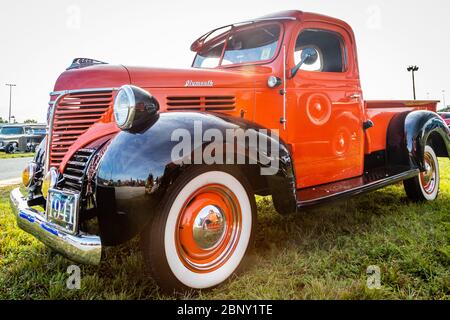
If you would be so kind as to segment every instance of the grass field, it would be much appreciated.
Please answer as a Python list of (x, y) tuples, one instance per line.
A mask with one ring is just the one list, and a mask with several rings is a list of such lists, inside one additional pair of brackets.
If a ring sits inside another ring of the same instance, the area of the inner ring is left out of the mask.
[(8, 154), (4, 152), (0, 152), (0, 159), (4, 159), (19, 158), (33, 157), (34, 155), (34, 153), (20, 153)]
[[(10, 188), (0, 189), (0, 299), (164, 299), (183, 298), (206, 299), (450, 299), (450, 161), (441, 160), (441, 193), (438, 201), (425, 204), (413, 204), (407, 200), (401, 185), (393, 186), (343, 202), (306, 211), (301, 214), (283, 217), (275, 212), (270, 198), (258, 198), (259, 220), (255, 247), (243, 272), (212, 291), (196, 293), (185, 296), (163, 296), (150, 278), (143, 273), (143, 261), (137, 247), (137, 241), (115, 248), (107, 248), (104, 261), (99, 267), (81, 266), (82, 276), (81, 290), (66, 290), (66, 268), (73, 263), (58, 255), (54, 255), (43, 245), (17, 228), (7, 200)], [(369, 265), (377, 265), (381, 271), (381, 289), (368, 289), (366, 270)]]

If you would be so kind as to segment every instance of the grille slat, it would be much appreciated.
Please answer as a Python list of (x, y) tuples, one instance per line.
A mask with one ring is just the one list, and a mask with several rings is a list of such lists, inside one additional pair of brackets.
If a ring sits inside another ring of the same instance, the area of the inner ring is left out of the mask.
[(65, 172), (71, 174), (83, 174), (84, 168), (83, 169), (79, 169), (74, 167), (70, 167), (68, 170), (67, 168)]
[[(101, 98), (81, 97), (82, 98), (78, 97), (76, 98), (72, 98), (65, 100), (67, 101), (61, 104), (84, 104), (93, 103), (104, 102), (108, 103), (111, 100), (110, 97)], [(79, 100), (82, 99), (82, 101)]]
[(76, 161), (69, 161), (68, 164), (69, 165), (71, 166), (84, 167), (85, 163), (84, 162)]
[(59, 100), (58, 104), (53, 107), (55, 107), (53, 123), (52, 138), (50, 149), (50, 166), (59, 166), (64, 156), (79, 136), (85, 133), (92, 125), (100, 120), (112, 105), (113, 97), (113, 90), (104, 92), (72, 93), (68, 94)]
[(80, 119), (87, 119), (85, 120), (97, 119), (99, 118), (98, 114), (85, 114), (79, 113), (81, 114), (73, 113), (72, 114), (60, 115), (59, 118), (61, 120), (68, 121)]
[(92, 124), (96, 122), (95, 120), (96, 119), (100, 119), (100, 117), (96, 117), (95, 119), (80, 119), (67, 120), (59, 118), (59, 123), (64, 125), (79, 124)]
[(85, 180), (87, 168), (91, 157), (95, 151), (91, 149), (80, 149), (75, 153), (67, 164), (65, 170), (63, 174), (64, 178), (64, 183), (65, 187), (74, 190), (82, 192), (83, 186)]
[(98, 109), (83, 109), (80, 113), (80, 110), (79, 109), (75, 110), (63, 110), (61, 109), (56, 112), (56, 115), (64, 116), (83, 115), (95, 115), (98, 113)]
[(199, 111), (231, 111), (235, 110), (235, 105), (236, 101), (234, 96), (167, 96), (167, 110), (170, 111), (194, 110)]

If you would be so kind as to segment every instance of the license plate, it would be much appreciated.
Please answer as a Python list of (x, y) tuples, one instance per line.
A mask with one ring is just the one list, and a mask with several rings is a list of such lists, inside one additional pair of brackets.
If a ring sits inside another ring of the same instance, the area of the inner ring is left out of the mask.
[(71, 234), (75, 234), (77, 232), (79, 201), (80, 197), (79, 194), (60, 190), (50, 189), (49, 191), (47, 203), (46, 210), (47, 221), (59, 229)]

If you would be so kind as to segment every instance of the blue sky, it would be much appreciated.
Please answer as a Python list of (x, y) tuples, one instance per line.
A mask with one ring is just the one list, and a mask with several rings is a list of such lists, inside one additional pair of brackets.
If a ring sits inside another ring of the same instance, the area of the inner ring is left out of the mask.
[(8, 117), (9, 90), (4, 83), (17, 83), (13, 97), (13, 115), (20, 121), (31, 118), (44, 122), (50, 92), (58, 76), (71, 62), (74, 57), (89, 57), (117, 64), (168, 67), (189, 67), (194, 55), (189, 49), (191, 42), (200, 35), (217, 26), (257, 17), (281, 10), (296, 9), (321, 13), (343, 19), (352, 25), (357, 38), (361, 78), (366, 99), (411, 99), (412, 94), (410, 74), (405, 69), (410, 64), (420, 65), (420, 70), (417, 74), (417, 94), (419, 99), (442, 99), (442, 89), (447, 91), (447, 104), (450, 104), (450, 24), (447, 20), (450, 12), (450, 2), (446, 0), (411, 1), (320, 0), (288, 1), (278, 0), (252, 1), (233, 0), (221, 1), (137, 1), (62, 0), (56, 1), (45, 0), (35, 1), (15, 0), (0, 4), (0, 99), (0, 117)]

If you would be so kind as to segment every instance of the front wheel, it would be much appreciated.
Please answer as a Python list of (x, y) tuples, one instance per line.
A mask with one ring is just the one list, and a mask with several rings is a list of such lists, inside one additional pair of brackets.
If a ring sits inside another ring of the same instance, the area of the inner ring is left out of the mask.
[(166, 292), (181, 291), (192, 289), (205, 289), (214, 287), (225, 281), (239, 268), (245, 255), (251, 244), (256, 217), (256, 208), (255, 199), (248, 182), (239, 172), (223, 170), (219, 167), (212, 169), (207, 167), (191, 168), (182, 175), (168, 191), (161, 203), (161, 208), (157, 215), (141, 235), (141, 241), (144, 258), (154, 278), (160, 287)]
[(13, 143), (9, 144), (5, 149), (5, 152), (8, 154), (14, 154), (16, 150), (16, 145)]
[(420, 173), (418, 176), (404, 181), (404, 187), (407, 195), (411, 200), (416, 201), (432, 201), (436, 199), (438, 195), (439, 191), (440, 178), (439, 165), (437, 157), (432, 147), (428, 145), (425, 148), (424, 157), (425, 171)]

